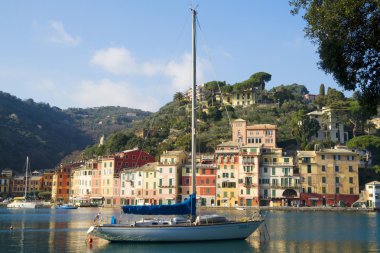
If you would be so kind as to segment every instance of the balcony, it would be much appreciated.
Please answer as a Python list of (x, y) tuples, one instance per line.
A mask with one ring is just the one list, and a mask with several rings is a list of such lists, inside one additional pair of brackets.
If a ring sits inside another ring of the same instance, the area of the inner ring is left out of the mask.
[(278, 185), (270, 184), (270, 187), (276, 189), (297, 189), (301, 186), (297, 185)]
[(197, 163), (196, 168), (203, 169), (216, 169), (219, 167), (215, 164), (198, 164)]
[(253, 188), (257, 187), (257, 184), (255, 184), (243, 183), (243, 187), (248, 188)]
[(261, 161), (261, 165), (277, 166), (281, 166), (294, 167), (294, 164), (293, 164), (289, 162), (279, 162), (265, 161)]
[(162, 188), (175, 188), (175, 185), (160, 185), (157, 187)]

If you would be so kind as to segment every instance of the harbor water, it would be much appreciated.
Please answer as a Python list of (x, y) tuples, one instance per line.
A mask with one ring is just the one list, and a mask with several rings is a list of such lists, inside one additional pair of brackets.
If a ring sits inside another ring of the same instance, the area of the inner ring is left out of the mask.
[[(92, 243), (88, 243), (86, 232), (91, 225), (99, 210), (98, 208), (81, 208), (74, 210), (43, 209), (15, 210), (0, 208), (0, 252), (36, 252), (40, 253), (49, 252), (108, 252), (112, 253), (123, 252), (143, 253), (152, 252), (163, 252), (167, 253), (176, 252), (206, 252), (210, 253), (235, 252), (380, 252), (380, 213), (370, 212), (342, 212), (320, 211), (267, 211), (265, 219), (265, 224), (247, 240), (239, 241), (227, 241), (188, 243), (112, 243), (99, 239), (93, 239)], [(233, 209), (227, 210), (220, 209), (211, 211), (231, 217), (237, 217), (253, 214), (251, 210), (242, 211)], [(101, 210), (103, 216), (120, 215), (119, 209), (105, 208)], [(210, 209), (202, 212), (209, 213)]]

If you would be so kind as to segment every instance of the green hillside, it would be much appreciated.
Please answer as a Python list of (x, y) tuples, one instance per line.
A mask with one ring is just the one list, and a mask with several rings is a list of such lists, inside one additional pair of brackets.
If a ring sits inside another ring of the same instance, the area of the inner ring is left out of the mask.
[[(98, 142), (99, 136), (105, 135), (106, 136), (115, 131), (130, 127), (133, 121), (138, 121), (150, 113), (138, 110), (120, 107), (104, 107), (84, 109), (74, 109), (62, 110), (57, 107), (52, 107), (48, 104), (42, 103), (35, 103), (32, 99), (22, 100), (4, 92), (0, 92), (0, 169), (10, 168), (21, 173), (24, 169), (25, 160), (27, 155), (30, 157), (32, 169), (50, 169), (55, 167), (64, 157), (73, 152), (82, 150), (87, 146)], [(129, 116), (126, 114), (133, 113)]]

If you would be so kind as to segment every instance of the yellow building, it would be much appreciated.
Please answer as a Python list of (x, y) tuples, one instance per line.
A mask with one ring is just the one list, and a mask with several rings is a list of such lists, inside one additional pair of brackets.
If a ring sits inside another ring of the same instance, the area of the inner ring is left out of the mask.
[(216, 161), (218, 167), (217, 171), (216, 206), (222, 206), (226, 207), (233, 206), (238, 206), (239, 204), (238, 199), (239, 201), (238, 195), (239, 193), (237, 185), (238, 185), (239, 161), (239, 147), (237, 143), (230, 141), (221, 144), (217, 146), (215, 151)]
[(252, 91), (246, 90), (248, 91), (236, 92), (232, 93), (223, 95), (223, 100), (224, 104), (230, 105), (234, 107), (237, 106), (243, 106), (243, 107), (255, 104), (256, 102), (256, 97), (254, 92)]
[(315, 151), (297, 151), (298, 161), (298, 165), (301, 178), (302, 189), (301, 198), (304, 204), (311, 206), (320, 205), (344, 205), (349, 206), (359, 198), (359, 185), (358, 176), (359, 158), (357, 154), (347, 149), (322, 149)]
[(117, 198), (119, 189), (118, 188), (118, 173), (116, 172), (115, 165), (115, 156), (111, 155), (112, 156), (103, 156), (98, 162), (99, 169), (101, 172), (101, 194), (104, 198), (104, 206), (113, 206), (117, 205)]

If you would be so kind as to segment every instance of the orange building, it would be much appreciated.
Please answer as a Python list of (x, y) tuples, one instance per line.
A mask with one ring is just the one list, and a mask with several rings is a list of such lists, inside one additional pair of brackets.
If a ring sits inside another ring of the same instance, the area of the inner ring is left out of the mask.
[(53, 176), (52, 195), (52, 200), (55, 202), (61, 202), (65, 203), (69, 202), (71, 195), (71, 170), (76, 167), (78, 167), (84, 163), (82, 162), (76, 162), (78, 163), (65, 164), (61, 164), (58, 169), (57, 168)]

